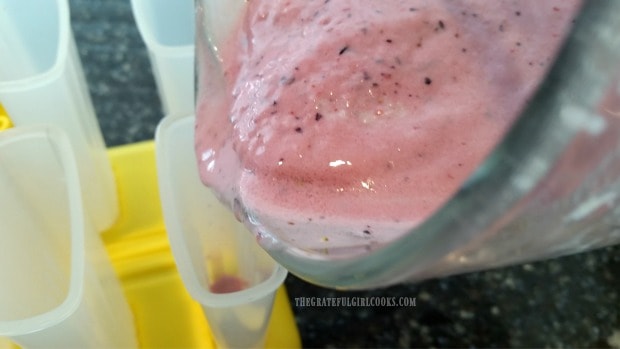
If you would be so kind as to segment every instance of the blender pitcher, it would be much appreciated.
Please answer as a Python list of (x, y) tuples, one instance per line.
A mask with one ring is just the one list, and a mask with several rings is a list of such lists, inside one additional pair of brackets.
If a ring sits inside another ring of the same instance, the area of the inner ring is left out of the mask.
[[(584, 1), (584, 3), (551, 69), (533, 97), (501, 141), (445, 204), (424, 221), (404, 234), (374, 249), (338, 254), (300, 248), (296, 243), (264, 230), (253, 229), (265, 250), (286, 269), (309, 282), (339, 289), (366, 289), (561, 256), (613, 244), (620, 240), (620, 34), (620, 1)], [(196, 0), (196, 41), (198, 100), (197, 114), (228, 114), (226, 82), (222, 68), (224, 44), (237, 39), (233, 35), (238, 25), (249, 25), (242, 20), (248, 3), (242, 1)], [(228, 203), (241, 220), (254, 229), (257, 220), (235, 202)], [(225, 125), (212, 132), (219, 142), (228, 142), (224, 135), (234, 126)], [(200, 166), (209, 166), (207, 153), (197, 154)]]

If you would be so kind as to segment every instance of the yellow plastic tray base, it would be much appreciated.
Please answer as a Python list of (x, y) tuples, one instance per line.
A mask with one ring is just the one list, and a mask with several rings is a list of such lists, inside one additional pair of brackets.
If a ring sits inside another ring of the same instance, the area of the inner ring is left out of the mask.
[(0, 106), (0, 131), (7, 129), (13, 126), (11, 120), (3, 107), (1, 103)]
[[(200, 304), (193, 300), (187, 292), (177, 271), (168, 242), (164, 227), (157, 183), (154, 149), (154, 143), (150, 141), (109, 149), (109, 154), (117, 181), (120, 206), (120, 216), (116, 224), (102, 235), (114, 266), (120, 278), (130, 305), (134, 314), (138, 338), (141, 348), (215, 348), (214, 343)], [(266, 348), (300, 348), (301, 342), (284, 285), (277, 292), (272, 316), (267, 335)]]

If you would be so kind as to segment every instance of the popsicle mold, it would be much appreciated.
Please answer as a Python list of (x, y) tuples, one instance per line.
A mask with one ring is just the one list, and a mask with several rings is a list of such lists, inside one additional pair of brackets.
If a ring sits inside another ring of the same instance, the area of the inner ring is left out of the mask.
[(54, 125), (62, 129), (68, 136), (77, 158), (78, 169), (81, 177), (90, 179), (82, 182), (82, 187), (87, 213), (93, 222), (96, 232), (106, 229), (114, 222), (118, 213), (118, 206), (112, 171), (106, 153), (106, 147), (95, 115), (70, 25), (68, 0), (53, 0), (40, 2), (34, 7), (31, 3), (20, 1), (0, 0), (0, 35), (3, 39), (0, 44), (0, 101), (10, 116), (13, 124), (19, 126), (38, 124)]
[[(174, 258), (185, 286), (192, 297), (201, 304), (217, 343), (222, 346), (245, 347), (261, 346), (264, 340), (272, 308), (275, 293), (286, 277), (287, 271), (276, 263), (257, 243), (254, 238), (226, 207), (215, 196), (210, 190), (201, 184), (192, 151), (193, 143), (193, 116), (178, 119), (164, 118), (158, 128), (156, 135), (156, 146), (158, 177), (164, 218)], [(221, 293), (215, 287), (222, 278), (240, 279), (239, 285), (228, 290), (233, 292)]]
[(152, 68), (163, 109), (165, 115), (180, 117), (194, 113), (194, 2), (190, 0), (169, 1), (163, 0), (132, 0), (131, 5), (138, 29), (147, 47)]
[(74, 155), (69, 140), (59, 128), (40, 126), (18, 127), (0, 133), (0, 239), (0, 280), (3, 286), (0, 290), (0, 333), (27, 348), (98, 348), (102, 347), (135, 348), (137, 345), (131, 313), (104, 249), (100, 236), (96, 234), (84, 211), (79, 177)]

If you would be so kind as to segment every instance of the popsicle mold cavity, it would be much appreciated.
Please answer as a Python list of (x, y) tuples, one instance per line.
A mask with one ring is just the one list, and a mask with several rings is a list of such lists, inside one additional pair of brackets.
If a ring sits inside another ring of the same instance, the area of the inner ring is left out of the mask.
[(158, 178), (164, 217), (172, 251), (181, 277), (190, 295), (201, 304), (216, 341), (220, 347), (262, 347), (276, 291), (284, 281), (287, 271), (280, 266), (256, 243), (254, 239), (225, 206), (220, 203), (210, 190), (201, 184), (192, 150), (193, 144), (192, 138), (194, 117), (177, 118), (168, 116), (158, 126), (155, 143), (156, 147)]
[(24, 348), (135, 348), (137, 344), (133, 324), (133, 317), (99, 236), (95, 233), (84, 211), (76, 160), (68, 139), (60, 129), (40, 125), (36, 127), (20, 127), (0, 132), (0, 237), (0, 335), (9, 337)]
[(76, 154), (80, 176), (90, 180), (81, 182), (87, 214), (94, 223), (96, 232), (100, 232), (110, 227), (118, 217), (118, 206), (113, 172), (107, 157), (106, 148), (91, 101), (70, 24), (69, 7), (67, 0), (44, 1), (35, 5), (21, 1), (0, 0), (0, 85), (0, 101), (10, 116), (12, 123), (18, 126), (42, 124), (57, 126), (67, 134)]
[(192, 0), (173, 1), (159, 0), (131, 0), (132, 12), (135, 18), (137, 26), (148, 50), (154, 76), (161, 101), (164, 114), (182, 117), (194, 113), (194, 51), (194, 5)]

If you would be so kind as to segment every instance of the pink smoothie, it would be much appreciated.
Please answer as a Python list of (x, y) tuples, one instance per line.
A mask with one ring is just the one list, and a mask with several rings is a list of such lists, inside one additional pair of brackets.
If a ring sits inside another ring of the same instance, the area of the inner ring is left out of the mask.
[(426, 219), (451, 198), (503, 136), (546, 73), (579, 6), (579, 0), (468, 1), (374, 0), (267, 1), (249, 1), (237, 28), (218, 50), (226, 87), (218, 98), (202, 89), (197, 106), (196, 149), (202, 181), (234, 209), (262, 241), (276, 241), (310, 251), (336, 255), (369, 250), (393, 240)]

